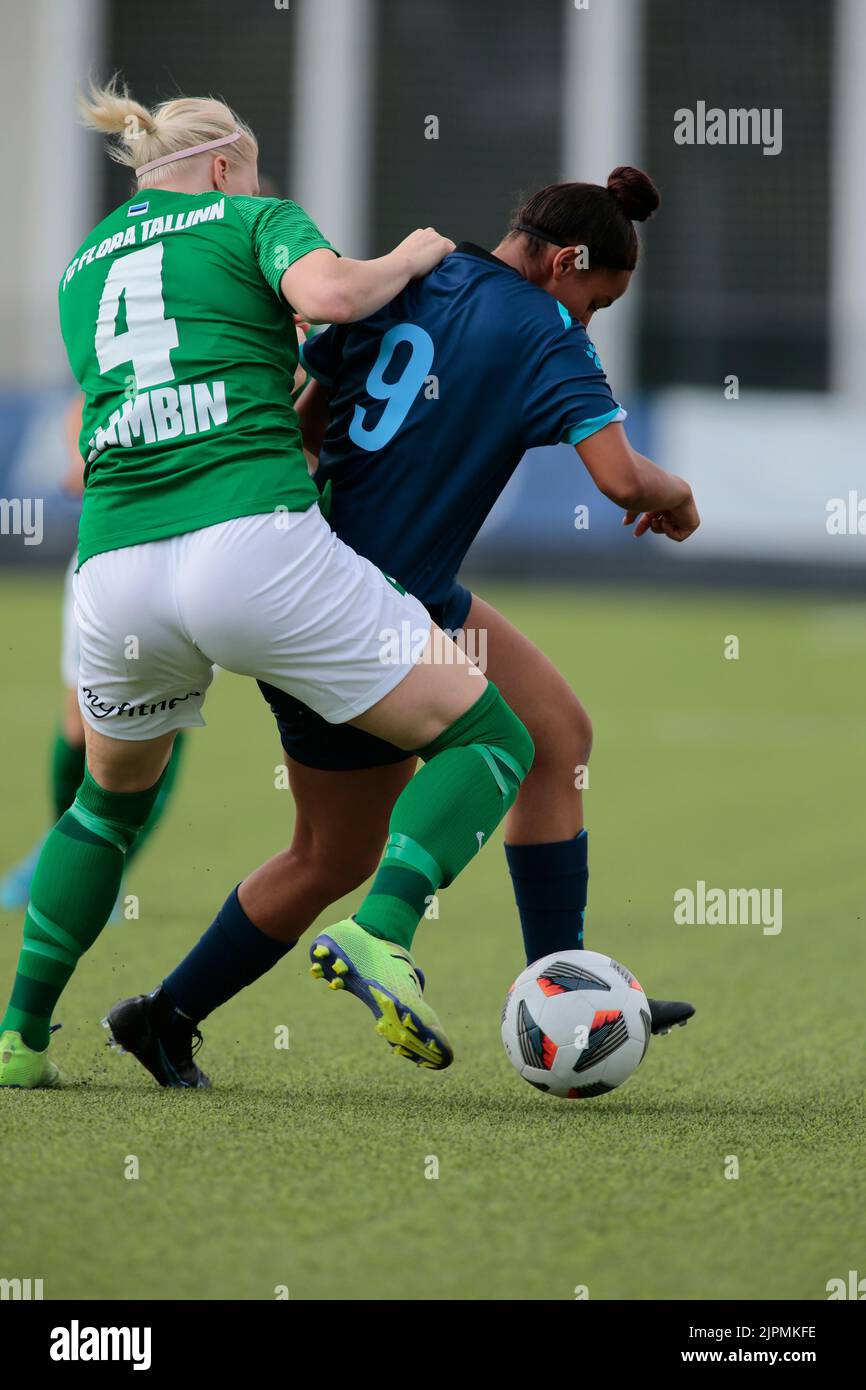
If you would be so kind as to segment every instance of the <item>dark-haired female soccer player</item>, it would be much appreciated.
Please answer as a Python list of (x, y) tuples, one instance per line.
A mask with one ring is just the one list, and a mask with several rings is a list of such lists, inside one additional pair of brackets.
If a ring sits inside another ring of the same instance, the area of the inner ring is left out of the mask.
[[(350, 720), (411, 750), (423, 744), (424, 768), (394, 806), (395, 843), (385, 852), (392, 892), (333, 929), (376, 981), (381, 1030), (428, 1067), (448, 1066), (451, 1048), (408, 955), (390, 935), (395, 910), (405, 929), (420, 895), (459, 874), (507, 812), (532, 761), (532, 739), (495, 688), (432, 623), (426, 609), (337, 539), (322, 517), (319, 495), (308, 474), (291, 396), (298, 346), (291, 308), (311, 319), (344, 322), (376, 312), (414, 276), (426, 274), (454, 245), (431, 229), (420, 229), (378, 261), (339, 260), (315, 224), (294, 202), (259, 198), (256, 137), (228, 106), (212, 99), (175, 98), (149, 110), (112, 82), (81, 103), (86, 124), (117, 137), (114, 156), (136, 172), (137, 190), (87, 236), (60, 280), (60, 322), (73, 374), (85, 398), (81, 442), (88, 457), (74, 590), (80, 639), (79, 702), (86, 729), (86, 769), (74, 801), (45, 839), (31, 885), (16, 976), (0, 1028), (0, 1087), (54, 1087), (60, 1074), (48, 1052), (52, 1013), (79, 961), (100, 934), (117, 896), (125, 858), (158, 798), (176, 732), (204, 722), (201, 710), (216, 664), (295, 693), (336, 723)], [(413, 656), (382, 666), (378, 630), (405, 619), (426, 632)]]
[[(527, 448), (571, 442), (600, 490), (624, 509), (624, 521), (682, 542), (700, 523), (689, 485), (632, 450), (587, 329), (593, 315), (626, 292), (639, 255), (633, 220), (646, 220), (660, 202), (652, 181), (638, 169), (619, 167), (604, 186), (581, 183), (550, 185), (526, 200), (494, 254), (467, 243), (365, 321), (329, 330), (305, 346), (306, 364), (315, 378), (299, 402), (306, 447), (318, 456), (317, 483), (332, 494), (330, 521), (337, 534), (420, 597), (443, 629), (487, 636), (487, 670), (532, 733), (536, 757), (506, 821), (506, 850), (529, 962), (557, 949), (582, 947), (588, 872), (581, 792), (574, 787), (574, 768), (588, 760), (592, 730), (585, 710), (549, 660), (489, 604), (463, 589), (455, 577), (472, 540)], [(355, 887), (373, 871), (388, 833), (391, 807), (414, 773), (416, 758), (355, 728), (334, 727), (297, 700), (263, 685), (278, 719), (298, 814), (293, 844), (240, 884), (196, 947), (153, 995), (123, 1002), (109, 1016), (117, 1036), (165, 1084), (207, 1084), (190, 1055), (197, 1022), (276, 963), (327, 905)], [(363, 974), (331, 933), (313, 942), (313, 971), (373, 1006)], [(388, 912), (391, 938), (408, 947), (415, 923), (387, 904), (399, 867), (380, 870), (371, 891)], [(660, 1032), (692, 1015), (691, 1005), (651, 999), (653, 1031)], [(439, 381), (435, 400), (424, 388), (432, 375)]]

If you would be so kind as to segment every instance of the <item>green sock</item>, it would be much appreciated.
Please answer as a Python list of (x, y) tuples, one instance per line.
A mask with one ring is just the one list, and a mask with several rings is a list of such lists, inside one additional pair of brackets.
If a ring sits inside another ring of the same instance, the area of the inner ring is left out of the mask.
[[(83, 779), (85, 767), (85, 745), (78, 746), (70, 744), (62, 733), (58, 732), (55, 737), (51, 760), (51, 787), (56, 820), (60, 819), (73, 803), (77, 791)], [(147, 820), (127, 854), (127, 866), (131, 864), (162, 818), (175, 787), (184, 743), (184, 734), (178, 733), (175, 739), (171, 756), (163, 777), (158, 794)]]
[(163, 817), (169, 801), (175, 789), (184, 746), (184, 734), (178, 733), (175, 738), (171, 756), (163, 775), (155, 801), (144, 825), (127, 853), (126, 861), (127, 869), (138, 855)]
[(528, 731), (490, 682), (477, 702), (427, 747), (418, 751), (426, 765), (413, 777), (396, 802), (390, 820), (387, 847), (371, 889), (354, 918), (372, 934), (410, 949), (419, 922), (438, 887), (449, 885), (482, 846), (510, 808), (532, 761), (534, 750)]
[(85, 769), (84, 778), (73, 803), (46, 838), (34, 875), (24, 925), (24, 938), (10, 1001), (0, 1029), (19, 1031), (28, 1046), (41, 1052), (48, 1044), (52, 1012), (77, 963), (99, 935), (110, 914), (118, 894), (126, 852), (148, 817), (161, 783), (139, 793), (110, 793), (99, 786)]
[(62, 732), (58, 731), (55, 737), (51, 759), (51, 787), (55, 816), (55, 820), (59, 820), (72, 804), (84, 776), (85, 762), (85, 749), (83, 743), (78, 746), (69, 743)]

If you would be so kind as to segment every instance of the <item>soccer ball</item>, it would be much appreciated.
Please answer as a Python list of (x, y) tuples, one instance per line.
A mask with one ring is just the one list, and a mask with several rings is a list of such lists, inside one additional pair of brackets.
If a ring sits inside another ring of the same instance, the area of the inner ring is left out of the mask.
[(523, 1078), (538, 1089), (563, 1098), (580, 1099), (605, 1094), (625, 1082), (641, 1062), (651, 1039), (651, 1016), (645, 993), (634, 976), (616, 960), (593, 951), (565, 950), (541, 958), (523, 971), (509, 991), (502, 1014), (502, 1041), (510, 1061)]

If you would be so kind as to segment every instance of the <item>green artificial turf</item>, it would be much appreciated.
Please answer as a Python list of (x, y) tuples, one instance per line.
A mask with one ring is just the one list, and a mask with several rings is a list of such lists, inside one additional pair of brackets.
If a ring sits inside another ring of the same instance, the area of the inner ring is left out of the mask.
[[(98, 1021), (116, 999), (152, 988), (193, 942), (242, 875), (287, 842), (291, 797), (273, 785), (279, 751), (269, 715), (252, 683), (221, 674), (207, 701), (208, 730), (192, 732), (184, 775), (169, 814), (129, 876), (140, 919), (107, 928), (62, 998), (53, 1050), (70, 1083), (63, 1093), (0, 1092), (3, 1187), (0, 1277), (43, 1278), (45, 1298), (272, 1298), (284, 1286), (292, 1299), (565, 1299), (587, 1285), (590, 1298), (826, 1298), (826, 1281), (863, 1266), (863, 787), (866, 768), (862, 681), (866, 628), (859, 605), (794, 598), (494, 586), (480, 588), (556, 660), (592, 713), (596, 736), (587, 801), (592, 873), (586, 944), (625, 961), (650, 993), (693, 999), (699, 1012), (687, 1029), (653, 1041), (640, 1071), (620, 1090), (596, 1101), (560, 1102), (531, 1089), (509, 1066), (498, 1039), (501, 999), (524, 962), (500, 842), (488, 848), (442, 898), (440, 920), (422, 925), (416, 952), (458, 1055), (445, 1075), (423, 1072), (390, 1054), (362, 1006), (311, 981), (304, 947), (204, 1025), (213, 1092), (161, 1092), (133, 1060), (108, 1050)], [(7, 864), (28, 848), (47, 817), (47, 749), (58, 707), (59, 580), (0, 575), (3, 713), (1, 850)], [(783, 889), (783, 931), (766, 936), (759, 926), (676, 925), (672, 895), (702, 878), (709, 886)], [(0, 963), (5, 994), (18, 951), (19, 916), (0, 916)], [(739, 637), (740, 660), (723, 659), (727, 635)], [(288, 1050), (273, 1045), (280, 1027), (289, 1027)], [(724, 1177), (730, 1155), (739, 1161), (739, 1179)]]

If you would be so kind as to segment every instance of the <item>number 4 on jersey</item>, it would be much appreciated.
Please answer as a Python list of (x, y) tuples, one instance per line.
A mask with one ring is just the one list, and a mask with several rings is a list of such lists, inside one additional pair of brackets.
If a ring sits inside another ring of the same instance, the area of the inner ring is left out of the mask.
[[(137, 391), (173, 380), (174, 376), (170, 355), (179, 342), (175, 319), (166, 318), (162, 282), (163, 243), (157, 243), (121, 257), (113, 263), (107, 275), (97, 314), (95, 349), (101, 374), (128, 362), (132, 363)], [(121, 295), (125, 296), (126, 330), (120, 333), (116, 332)]]

